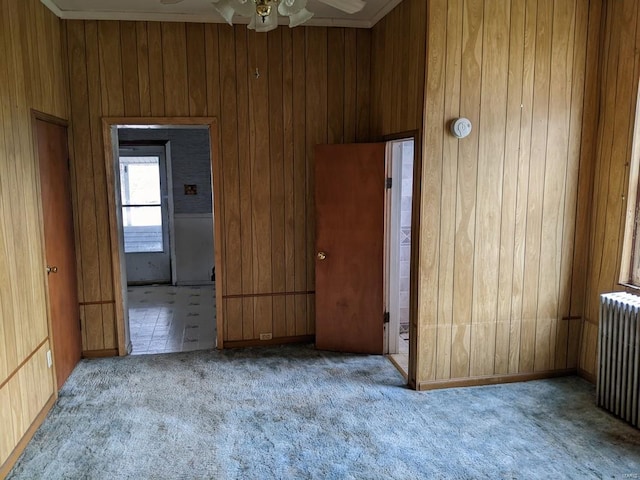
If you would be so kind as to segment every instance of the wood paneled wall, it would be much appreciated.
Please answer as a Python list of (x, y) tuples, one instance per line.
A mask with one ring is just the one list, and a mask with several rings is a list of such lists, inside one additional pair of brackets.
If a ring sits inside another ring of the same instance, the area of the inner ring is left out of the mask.
[(101, 116), (209, 116), (219, 118), (222, 184), (222, 221), (223, 305), (225, 343), (258, 340), (260, 333), (272, 333), (274, 338), (302, 336), (314, 333), (314, 221), (312, 155), (315, 144), (366, 141), (370, 135), (370, 31), (338, 28), (280, 28), (266, 35), (252, 33), (242, 26), (142, 22), (68, 21), (67, 34), (73, 128), (73, 147), (78, 230), (79, 270), (85, 350), (102, 350), (116, 348), (104, 160), (100, 126)]
[(0, 0), (0, 426), (0, 477), (4, 474), (2, 466), (54, 392), (52, 370), (47, 368), (46, 353), (49, 347), (43, 247), (40, 220), (39, 180), (31, 127), (31, 108), (63, 118), (68, 116), (67, 90), (62, 65), (61, 25), (59, 20), (37, 0)]
[(621, 262), (627, 260), (622, 258), (622, 254), (630, 163), (640, 72), (640, 4), (634, 0), (603, 1), (600, 103), (600, 119), (596, 135), (597, 140), (594, 171), (592, 221), (589, 238), (590, 244), (584, 324), (580, 362), (580, 368), (589, 376), (595, 379), (596, 371), (600, 294), (623, 289), (619, 282)]
[(422, 131), (424, 107), (424, 91), (427, 12), (427, 2), (423, 0), (405, 0), (372, 28), (372, 52), (371, 132), (373, 139), (380, 140), (385, 136), (417, 130)]
[[(431, 0), (428, 9), (428, 40), (423, 163), (419, 274), (418, 382), (422, 388), (456, 379), (514, 376), (572, 369), (577, 367), (587, 250), (588, 219), (584, 214), (590, 202), (590, 171), (595, 114), (598, 40), (600, 0), (516, 0), (495, 2), (487, 0)], [(474, 123), (470, 137), (459, 141), (448, 133), (449, 121), (463, 115)]]

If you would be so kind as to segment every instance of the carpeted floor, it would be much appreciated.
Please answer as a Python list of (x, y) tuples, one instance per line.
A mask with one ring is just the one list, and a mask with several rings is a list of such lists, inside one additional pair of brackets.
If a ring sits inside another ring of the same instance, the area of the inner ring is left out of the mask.
[(578, 377), (497, 386), (444, 390), (420, 393), (406, 389), (398, 371), (383, 357), (343, 355), (316, 351), (310, 347), (277, 347), (219, 352), (197, 352), (82, 361), (60, 393), (58, 401), (8, 478), (13, 479), (315, 479), (522, 478), (640, 478), (640, 432), (594, 406), (594, 387)]

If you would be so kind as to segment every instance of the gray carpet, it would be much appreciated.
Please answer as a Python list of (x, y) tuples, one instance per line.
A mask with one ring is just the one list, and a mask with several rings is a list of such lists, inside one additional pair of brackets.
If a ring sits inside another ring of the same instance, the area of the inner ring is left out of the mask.
[(401, 376), (384, 357), (329, 354), (306, 347), (275, 347), (222, 352), (201, 352), (82, 361), (60, 392), (59, 400), (9, 476), (10, 479), (299, 479), (523, 478), (640, 478), (640, 432), (594, 406), (594, 387), (575, 377), (508, 385), (444, 390), (420, 393), (406, 389)]

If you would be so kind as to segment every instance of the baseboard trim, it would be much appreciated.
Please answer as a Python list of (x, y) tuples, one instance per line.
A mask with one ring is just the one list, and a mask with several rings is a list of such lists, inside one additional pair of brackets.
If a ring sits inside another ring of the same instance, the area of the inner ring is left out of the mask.
[(28, 444), (37, 430), (43, 422), (56, 400), (56, 394), (52, 394), (51, 396), (18, 443), (5, 462), (0, 467), (0, 479), (4, 479), (9, 473)]
[(577, 368), (577, 375), (589, 382), (593, 384), (597, 384), (597, 376), (581, 368)]
[(298, 343), (312, 343), (316, 340), (314, 335), (305, 335), (301, 336), (280, 337), (269, 340), (258, 340), (254, 339), (250, 340), (234, 341), (224, 341), (223, 348), (239, 348), (259, 346), (265, 346)]
[(520, 382), (552, 378), (575, 375), (577, 374), (577, 369), (565, 369), (559, 370), (528, 373), (487, 376), (473, 377), (456, 379), (422, 382), (418, 382), (418, 390), (422, 391), (449, 388), (490, 385)]
[(101, 358), (118, 356), (118, 349), (104, 349), (102, 350), (94, 350), (82, 351), (82, 358)]

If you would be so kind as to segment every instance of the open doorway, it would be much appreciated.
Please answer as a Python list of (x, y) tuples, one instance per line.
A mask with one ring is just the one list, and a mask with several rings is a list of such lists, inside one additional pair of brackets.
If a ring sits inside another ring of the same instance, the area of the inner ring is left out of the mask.
[(389, 141), (387, 148), (387, 186), (389, 193), (387, 200), (386, 242), (387, 246), (386, 271), (386, 303), (389, 315), (386, 331), (387, 352), (391, 360), (406, 378), (408, 374), (409, 364), (411, 264), (412, 213), (413, 205), (414, 151), (414, 138)]
[(217, 348), (218, 326), (216, 279), (220, 279), (216, 241), (214, 189), (212, 181), (214, 134), (211, 130), (215, 123), (195, 124), (193, 119), (186, 119), (184, 124), (144, 124), (142, 119), (114, 119), (108, 126), (112, 150), (107, 157), (107, 169), (114, 174), (109, 186), (110, 206), (113, 210), (111, 233), (113, 243), (117, 245), (113, 255), (116, 289), (122, 299), (117, 318), (120, 354), (168, 353)]

